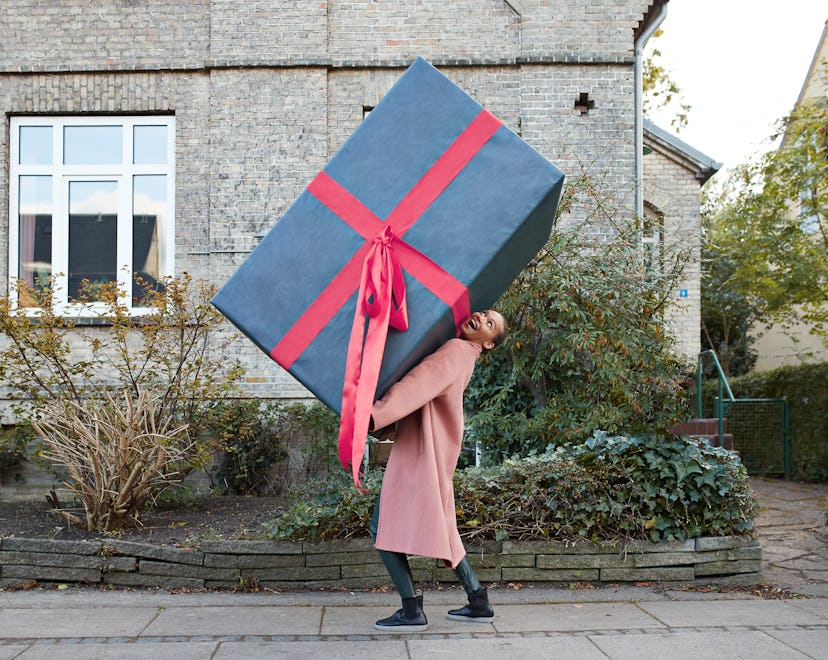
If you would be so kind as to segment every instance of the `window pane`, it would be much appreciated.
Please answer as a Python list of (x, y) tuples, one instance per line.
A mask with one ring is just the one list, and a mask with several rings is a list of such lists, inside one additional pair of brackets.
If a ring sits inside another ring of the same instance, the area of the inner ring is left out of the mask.
[(64, 164), (71, 165), (96, 164), (122, 164), (123, 160), (122, 149), (122, 126), (64, 126)]
[(133, 135), (133, 164), (165, 164), (167, 161), (167, 127), (162, 125), (160, 126), (143, 126), (135, 125)]
[(83, 292), (85, 298), (92, 301), (100, 299), (100, 290), (102, 285), (116, 280), (117, 240), (117, 181), (74, 181), (69, 183), (69, 225), (68, 292), (70, 300), (78, 300)]
[(19, 306), (24, 307), (38, 306), (36, 292), (45, 289), (49, 286), (52, 272), (52, 176), (19, 176), (19, 264), (18, 277), (33, 290), (21, 290), (19, 297)]
[(25, 165), (39, 165), (52, 163), (52, 126), (21, 126), (19, 132), (19, 163)]
[(134, 273), (133, 292), (133, 304), (139, 305), (147, 290), (158, 290), (161, 274), (159, 249), (161, 239), (165, 234), (168, 214), (167, 191), (167, 178), (163, 175), (142, 175), (134, 177), (133, 196), (133, 269)]

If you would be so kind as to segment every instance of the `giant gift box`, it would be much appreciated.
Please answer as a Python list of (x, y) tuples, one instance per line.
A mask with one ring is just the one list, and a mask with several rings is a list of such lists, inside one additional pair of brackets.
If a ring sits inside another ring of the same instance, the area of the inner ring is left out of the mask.
[(373, 246), (382, 241), (402, 267), (408, 308), (408, 330), (390, 330), (384, 345), (375, 393), (376, 399), (424, 357), (453, 335), (470, 310), (489, 308), (549, 238), (564, 177), (559, 170), (422, 58), (415, 61), (216, 295), (212, 302), (247, 336), (333, 410), (341, 410), (349, 343), (362, 343), (363, 328), (354, 322), (362, 267)]

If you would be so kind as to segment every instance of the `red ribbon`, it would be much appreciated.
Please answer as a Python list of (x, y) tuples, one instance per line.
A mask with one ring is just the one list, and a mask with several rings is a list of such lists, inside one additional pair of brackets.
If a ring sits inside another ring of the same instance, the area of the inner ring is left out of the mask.
[[(408, 322), (405, 294), (405, 284), (401, 267), (393, 246), (395, 237), (387, 224), (373, 240), (364, 262), (347, 357), (343, 392), (339, 439), (339, 454), (342, 465), (347, 471), (349, 462), (355, 483), (360, 489), (359, 470), (364, 453), (364, 441), (357, 441), (367, 436), (372, 405), (381, 366), (385, 343), (389, 326), (401, 331), (407, 330)], [(366, 315), (368, 319), (367, 334), (365, 330)]]
[[(359, 281), (359, 292), (347, 356), (340, 425), (339, 448), (340, 460), (347, 471), (350, 463), (356, 486), (361, 488), (358, 475), (364, 452), (364, 444), (389, 325), (401, 330), (407, 328), (402, 266), (433, 293), (452, 308), (456, 329), (471, 314), (467, 288), (429, 258), (405, 242), (401, 238), (500, 127), (501, 123), (486, 110), (482, 110), (410, 190), (383, 222), (358, 199), (323, 171), (312, 181), (306, 190), (367, 240), (285, 334), (270, 353), (271, 357), (286, 369), (290, 367), (354, 292), (355, 283)], [(367, 335), (365, 329), (365, 315), (369, 317)]]

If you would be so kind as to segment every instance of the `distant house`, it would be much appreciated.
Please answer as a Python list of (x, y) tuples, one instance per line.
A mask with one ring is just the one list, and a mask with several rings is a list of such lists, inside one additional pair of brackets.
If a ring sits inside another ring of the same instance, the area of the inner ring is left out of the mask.
[[(809, 333), (809, 325), (797, 322), (793, 327), (783, 328), (777, 325), (766, 328), (762, 325), (755, 326), (752, 333), (758, 337), (754, 346), (758, 356), (754, 371), (765, 371), (786, 365), (828, 360), (828, 348), (820, 338)], [(828, 95), (828, 79), (825, 74), (828, 64), (828, 20), (824, 27), (795, 106), (813, 99), (824, 98)], [(815, 234), (818, 229), (819, 217), (806, 220)], [(785, 149), (787, 141), (787, 136), (783, 136), (779, 149)]]
[[(0, 101), (5, 118), (0, 127), (3, 164), (0, 168), (0, 276), (3, 282), (60, 274), (65, 304), (82, 277), (131, 285), (134, 271), (149, 279), (186, 272), (219, 284), (227, 279), (417, 55), (426, 58), (569, 175), (583, 162), (626, 206), (631, 219), (640, 205), (649, 222), (645, 240), (654, 255), (662, 242), (685, 241), (697, 252), (699, 239), (699, 186), (716, 168), (708, 158), (641, 119), (640, 65), (643, 46), (666, 14), (667, 0), (608, 0), (539, 2), (535, 0), (376, 1), (369, 3), (287, 0), (175, 0), (15, 3), (6, 1), (0, 23)], [(253, 377), (244, 385), (250, 396), (304, 398), (308, 392), (248, 341), (239, 341), (239, 353)], [(699, 272), (693, 266), (675, 294), (674, 324), (682, 353), (692, 357), (699, 349)], [(653, 152), (642, 163), (643, 140)]]
[[(644, 145), (650, 151), (644, 158), (644, 220), (643, 241), (651, 262), (657, 267), (662, 250), (667, 244), (680, 247), (698, 256), (701, 241), (700, 188), (720, 169), (722, 165), (646, 119), (644, 125)], [(694, 259), (685, 269), (684, 276), (674, 293), (675, 302), (670, 309), (670, 320), (674, 328), (696, 328), (696, 334), (678, 333), (679, 342), (678, 352), (694, 358), (700, 351), (699, 321), (701, 312), (700, 301), (700, 269), (698, 259)]]

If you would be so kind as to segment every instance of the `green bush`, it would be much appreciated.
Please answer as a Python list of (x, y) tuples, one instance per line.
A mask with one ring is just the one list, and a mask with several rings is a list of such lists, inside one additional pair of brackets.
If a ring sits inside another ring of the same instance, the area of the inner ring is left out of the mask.
[(0, 480), (11, 477), (18, 478), (21, 465), (27, 457), (29, 443), (35, 438), (35, 434), (30, 424), (23, 422), (10, 426), (3, 426), (0, 430)]
[[(640, 437), (612, 436), (598, 431), (584, 443), (563, 445), (529, 457), (508, 459), (499, 466), (459, 470), (455, 476), (455, 496), (460, 534), (467, 539), (527, 539), (612, 541), (621, 539), (680, 540), (701, 536), (752, 533), (756, 505), (745, 470), (735, 455), (722, 449), (686, 440), (653, 435)], [(301, 493), (296, 502), (271, 524), (272, 537), (314, 541), (367, 535), (369, 519), (381, 479), (380, 471), (369, 473), (368, 494), (358, 494), (345, 475), (331, 481), (323, 491)]]
[(223, 402), (212, 411), (206, 426), (214, 441), (225, 451), (215, 474), (219, 487), (236, 494), (267, 495), (275, 488), (270, 472), (272, 465), (286, 455), (285, 447), (276, 436), (278, 405), (263, 406), (256, 400), (232, 400)]
[(275, 519), (267, 525), (269, 537), (279, 539), (304, 540), (314, 542), (330, 539), (341, 539), (369, 536), (369, 523), (380, 487), (384, 469), (371, 470), (362, 481), (365, 492), (358, 491), (354, 486), (351, 475), (340, 469), (323, 482), (309, 482), (291, 492), (291, 504)]
[(545, 446), (580, 439), (601, 428), (611, 433), (645, 433), (652, 430), (661, 431), (685, 417), (689, 399), (687, 389), (692, 380), (692, 367), (674, 355), (674, 340), (665, 321), (665, 312), (688, 255), (684, 254), (664, 255), (664, 265), (655, 270), (642, 259), (637, 227), (613, 227), (611, 240), (601, 240), (582, 227), (553, 233), (549, 241), (498, 302), (498, 307), (512, 327), (503, 346), (482, 356), (467, 391), (466, 402), (470, 412), (469, 429), (487, 451), (486, 461), (494, 464), (506, 456), (544, 450)]
[[(791, 462), (794, 478), (812, 481), (828, 481), (828, 432), (824, 421), (828, 418), (828, 362), (787, 366), (770, 371), (753, 373), (731, 379), (730, 384), (736, 398), (787, 398), (789, 403), (790, 419)], [(715, 380), (704, 385), (705, 403), (711, 402), (717, 391)]]
[(310, 480), (323, 480), (329, 475), (343, 471), (339, 462), (338, 449), (339, 416), (320, 402), (315, 402), (309, 406), (299, 403), (285, 406), (280, 429), (280, 434), (290, 454), (294, 468), (293, 483), (287, 483), (289, 487)]
[(219, 487), (238, 494), (265, 495), (280, 493), (293, 482), (302, 483), (312, 478), (323, 478), (339, 465), (337, 450), (338, 416), (318, 402), (311, 405), (273, 403), (266, 406), (255, 400), (235, 400), (222, 403), (213, 411), (205, 425), (210, 436), (225, 452), (215, 475)]
[(497, 537), (570, 539), (585, 537), (596, 541), (619, 538), (644, 538), (654, 541), (692, 538), (703, 535), (722, 535), (751, 532), (755, 505), (744, 468), (733, 454), (707, 444), (655, 435), (637, 437), (610, 436), (603, 432), (597, 432), (583, 443), (564, 445), (529, 458), (507, 460), (499, 467), (467, 470), (457, 481), (457, 501), (468, 536), (484, 535)]

